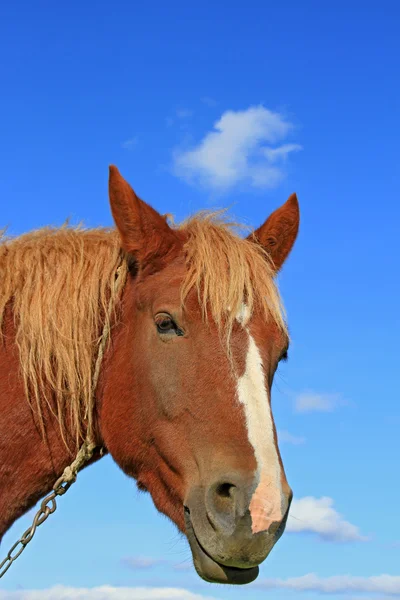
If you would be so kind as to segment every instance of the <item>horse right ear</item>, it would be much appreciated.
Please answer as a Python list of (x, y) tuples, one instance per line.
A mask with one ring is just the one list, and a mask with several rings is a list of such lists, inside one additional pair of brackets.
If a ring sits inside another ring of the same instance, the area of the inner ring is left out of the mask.
[(286, 202), (286, 203), (272, 213), (264, 223), (253, 233), (247, 238), (250, 240), (260, 244), (268, 253), (273, 262), (275, 273), (280, 270), (291, 250), (298, 234), (300, 216), (299, 213), (299, 206), (296, 194), (292, 194)]
[(149, 205), (140, 199), (115, 166), (109, 166), (109, 196), (112, 214), (121, 238), (121, 245), (124, 250), (135, 257), (141, 266), (153, 261), (155, 264), (169, 253), (172, 248), (177, 246), (179, 242), (178, 236), (169, 226), (165, 219)]

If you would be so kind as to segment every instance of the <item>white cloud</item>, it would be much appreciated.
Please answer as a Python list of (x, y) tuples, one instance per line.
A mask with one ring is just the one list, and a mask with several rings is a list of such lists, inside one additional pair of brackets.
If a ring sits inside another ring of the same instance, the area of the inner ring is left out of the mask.
[(129, 139), (128, 139), (122, 143), (122, 147), (125, 149), (131, 149), (137, 144), (138, 140), (138, 139), (136, 136)]
[(299, 150), (301, 148), (296, 144), (283, 144), (282, 146), (275, 148), (264, 148), (262, 151), (264, 155), (271, 163), (278, 162), (280, 159), (285, 158), (291, 152)]
[(0, 600), (216, 600), (211, 597), (196, 594), (181, 588), (133, 588), (104, 586), (92, 588), (76, 588), (61, 586), (55, 586), (55, 587), (43, 590), (36, 590), (0, 591)]
[(120, 560), (126, 566), (134, 570), (139, 569), (148, 569), (165, 563), (164, 559), (159, 559), (151, 557), (141, 556), (135, 557), (125, 557)]
[[(170, 116), (166, 118), (166, 124), (169, 128), (176, 124), (176, 120), (183, 122), (181, 121), (185, 122), (193, 116), (194, 112), (193, 110), (185, 108), (181, 108), (176, 110), (174, 116)], [(186, 125), (182, 125), (179, 129), (184, 130), (188, 129)]]
[(351, 594), (356, 593), (384, 594), (395, 596), (400, 596), (400, 576), (383, 575), (367, 577), (359, 577), (348, 575), (323, 578), (311, 573), (300, 577), (284, 579), (268, 579), (259, 581), (256, 585), (265, 588), (277, 588), (308, 592), (335, 593)]
[(338, 407), (345, 404), (345, 403), (338, 394), (320, 394), (312, 392), (305, 392), (300, 394), (296, 397), (294, 402), (295, 412), (299, 413), (314, 412), (333, 412)]
[(217, 191), (225, 191), (243, 182), (258, 188), (268, 188), (277, 186), (285, 176), (284, 163), (291, 152), (302, 150), (299, 144), (280, 144), (294, 127), (281, 113), (271, 111), (262, 106), (254, 106), (242, 111), (226, 111), (214, 125), (213, 130), (206, 134), (199, 144), (187, 150), (176, 150), (174, 157), (174, 171), (176, 175), (192, 183), (197, 183)]
[(292, 434), (286, 430), (282, 430), (278, 432), (278, 439), (280, 443), (288, 443), (294, 445), (300, 445), (304, 444), (306, 440), (305, 438), (300, 436), (296, 436)]
[(393, 596), (391, 594), (389, 597), (385, 595), (386, 596), (376, 596), (375, 594), (371, 597), (370, 595), (366, 596), (358, 596), (360, 595), (354, 596), (349, 596), (348, 595), (347, 600), (389, 600), (389, 598), (393, 598)]
[(151, 569), (155, 567), (164, 566), (168, 566), (177, 571), (190, 571), (194, 569), (192, 561), (187, 561), (176, 563), (170, 560), (163, 559), (150, 557), (146, 556), (137, 556), (135, 557), (125, 557), (120, 560), (122, 564), (130, 569), (135, 570), (142, 570)]
[(360, 534), (358, 527), (345, 520), (333, 507), (334, 502), (332, 498), (326, 497), (317, 498), (310, 496), (298, 499), (294, 499), (291, 506), (286, 531), (291, 532), (303, 532), (315, 534), (324, 540), (338, 542), (365, 541), (368, 539)]

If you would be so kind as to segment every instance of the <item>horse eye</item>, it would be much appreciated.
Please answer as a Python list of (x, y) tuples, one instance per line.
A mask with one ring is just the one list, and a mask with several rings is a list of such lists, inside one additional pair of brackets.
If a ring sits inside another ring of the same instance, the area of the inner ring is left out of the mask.
[(183, 335), (183, 332), (179, 328), (172, 318), (168, 314), (157, 315), (155, 320), (157, 328), (158, 334), (169, 334), (173, 333), (177, 335)]
[(279, 362), (284, 361), (282, 362), (286, 362), (288, 359), (288, 350), (285, 350), (282, 354), (279, 359)]
[(162, 316), (157, 319), (156, 322), (157, 329), (159, 333), (168, 333), (174, 330), (176, 326), (175, 325), (175, 324), (171, 318), (166, 316)]

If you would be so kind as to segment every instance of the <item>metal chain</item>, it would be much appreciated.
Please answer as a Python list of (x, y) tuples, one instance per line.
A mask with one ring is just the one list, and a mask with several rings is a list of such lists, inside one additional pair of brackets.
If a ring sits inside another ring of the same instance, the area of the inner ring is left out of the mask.
[(59, 478), (53, 487), (53, 491), (42, 500), (40, 507), (35, 516), (32, 524), (23, 534), (19, 540), (12, 546), (8, 553), (6, 558), (0, 563), (0, 579), (4, 575), (11, 565), (21, 554), (33, 537), (36, 531), (37, 527), (41, 525), (47, 519), (50, 514), (54, 513), (57, 507), (56, 501), (56, 497), (65, 494), (66, 492), (76, 479), (76, 473), (74, 478), (66, 482), (64, 475)]
[[(12, 547), (9, 551), (6, 557), (0, 564), (0, 580), (12, 564), (21, 554), (27, 545), (32, 539), (38, 526), (46, 520), (50, 514), (54, 513), (57, 507), (56, 500), (56, 496), (62, 496), (76, 480), (78, 472), (81, 468), (93, 455), (96, 445), (88, 438), (82, 445), (75, 459), (72, 464), (66, 467), (63, 473), (53, 486), (53, 491), (43, 499), (39, 509), (35, 516), (31, 527), (26, 530), (21, 537)], [(94, 372), (92, 386), (92, 395), (94, 395), (97, 385), (104, 352), (110, 333), (110, 327), (107, 321), (103, 330)], [(116, 277), (114, 285), (114, 293), (117, 294), (124, 286), (127, 275), (127, 266), (124, 261), (118, 268), (116, 272)], [(113, 308), (113, 298), (111, 295), (108, 311), (108, 317), (110, 318)]]

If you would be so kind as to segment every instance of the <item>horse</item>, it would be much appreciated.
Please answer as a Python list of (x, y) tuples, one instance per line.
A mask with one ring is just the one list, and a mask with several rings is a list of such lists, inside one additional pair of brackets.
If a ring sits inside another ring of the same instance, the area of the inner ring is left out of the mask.
[[(109, 199), (115, 227), (91, 229), (66, 225), (59, 228), (45, 228), (0, 241), (0, 540), (9, 527), (43, 496), (70, 463), (83, 440), (91, 439), (95, 448), (89, 465), (108, 452), (123, 472), (135, 479), (139, 489), (150, 493), (157, 510), (168, 516), (188, 539), (197, 575), (209, 582), (243, 584), (256, 580), (262, 563), (284, 531), (292, 496), (280, 455), (271, 407), (271, 386), (279, 362), (287, 357), (289, 338), (284, 310), (275, 278), (293, 247), (299, 229), (299, 206), (295, 193), (258, 228), (244, 235), (222, 213), (200, 212), (177, 225), (139, 198), (114, 165), (109, 168)], [(109, 332), (96, 382), (93, 373), (105, 327)]]

